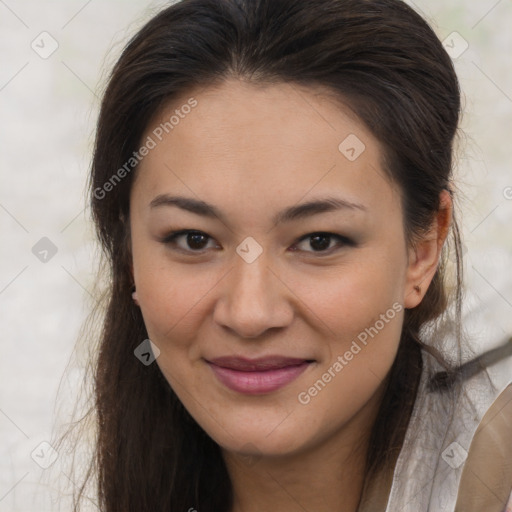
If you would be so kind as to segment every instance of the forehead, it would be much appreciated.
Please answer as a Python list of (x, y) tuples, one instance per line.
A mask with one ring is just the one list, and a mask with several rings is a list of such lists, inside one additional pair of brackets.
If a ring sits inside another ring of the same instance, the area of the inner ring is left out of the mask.
[(216, 203), (229, 200), (236, 206), (247, 208), (254, 202), (269, 205), (296, 202), (307, 196), (338, 191), (348, 200), (385, 205), (387, 201), (396, 203), (396, 190), (381, 168), (382, 150), (380, 144), (352, 112), (323, 91), (284, 83), (263, 86), (231, 80), (214, 87), (192, 90), (169, 103), (154, 116), (147, 128), (142, 140), (153, 139), (154, 146), (139, 164), (134, 190), (148, 198), (159, 193), (179, 190)]

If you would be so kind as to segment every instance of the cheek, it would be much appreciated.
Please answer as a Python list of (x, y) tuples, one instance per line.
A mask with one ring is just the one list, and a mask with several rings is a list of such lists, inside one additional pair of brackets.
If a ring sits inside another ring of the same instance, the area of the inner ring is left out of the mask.
[(355, 263), (339, 270), (335, 276), (331, 275), (321, 279), (317, 277), (311, 279), (314, 284), (302, 298), (321, 321), (318, 325), (324, 325), (325, 347), (324, 358), (311, 381), (312, 386), (316, 378), (333, 383), (327, 386), (330, 391), (318, 393), (318, 404), (333, 401), (350, 409), (355, 408), (371, 396), (385, 377), (395, 358), (400, 338), (403, 321), (402, 293), (406, 266), (406, 257), (390, 245), (386, 250), (362, 252)]
[(168, 262), (158, 266), (154, 259), (152, 264), (146, 265), (139, 275), (138, 293), (143, 317), (149, 337), (161, 351), (156, 361), (162, 373), (182, 402), (189, 408), (193, 405), (189, 403), (189, 395), (198, 396), (203, 395), (203, 386), (201, 380), (202, 373), (196, 371), (201, 365), (200, 358), (202, 357), (200, 340), (201, 324), (210, 314), (209, 296), (218, 280), (212, 271), (199, 273), (192, 265), (171, 266)]
[(323, 433), (327, 435), (332, 427), (349, 421), (374, 395), (382, 384), (395, 359), (403, 323), (403, 310), (400, 300), (400, 275), (394, 275), (392, 270), (380, 265), (373, 267), (365, 265), (364, 270), (352, 272), (332, 282), (331, 286), (324, 286), (316, 296), (310, 295), (312, 310), (319, 312), (322, 321), (330, 327), (321, 341), (325, 344), (324, 358), (299, 391), (298, 399), (310, 416), (316, 417)]
[(344, 339), (354, 336), (361, 330), (371, 325), (396, 302), (401, 303), (405, 274), (405, 259), (400, 262), (400, 256), (396, 255), (379, 254), (375, 252), (361, 253), (357, 260), (339, 269), (336, 273), (330, 272), (320, 273), (305, 278), (309, 285), (303, 287), (304, 292), (301, 297), (305, 304), (329, 327), (333, 334), (340, 336)]
[(150, 336), (157, 345), (164, 342), (171, 337), (179, 345), (185, 345), (190, 337), (186, 333), (193, 328), (201, 315), (205, 315), (204, 308), (208, 300), (208, 295), (218, 281), (217, 272), (204, 272), (200, 273), (191, 265), (171, 265), (167, 262), (160, 263), (160, 266), (154, 258), (153, 262), (141, 266), (137, 281), (137, 291), (144, 320)]

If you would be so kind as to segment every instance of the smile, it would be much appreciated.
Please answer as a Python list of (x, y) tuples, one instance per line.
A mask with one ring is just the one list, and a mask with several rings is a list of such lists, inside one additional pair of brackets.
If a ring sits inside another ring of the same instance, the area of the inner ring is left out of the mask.
[(275, 356), (253, 360), (249, 360), (244, 358), (230, 357), (218, 358), (207, 362), (217, 379), (224, 385), (230, 389), (237, 392), (251, 395), (268, 393), (280, 389), (294, 380), (308, 368), (313, 361), (309, 360)]

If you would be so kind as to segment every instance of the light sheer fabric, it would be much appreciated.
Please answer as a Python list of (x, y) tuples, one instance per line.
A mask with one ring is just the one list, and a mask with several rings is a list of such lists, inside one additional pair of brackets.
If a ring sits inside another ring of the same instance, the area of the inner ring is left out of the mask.
[[(416, 402), (404, 443), (396, 464), (387, 506), (386, 512), (459, 512), (456, 507), (461, 477), (471, 443), (481, 420), (503, 390), (494, 388), (484, 372), (480, 373), (456, 387), (455, 391), (451, 393), (430, 392), (427, 388), (427, 376), (432, 368), (439, 369), (431, 356), (423, 352), (424, 370), (422, 374)], [(507, 384), (512, 383), (512, 377)]]

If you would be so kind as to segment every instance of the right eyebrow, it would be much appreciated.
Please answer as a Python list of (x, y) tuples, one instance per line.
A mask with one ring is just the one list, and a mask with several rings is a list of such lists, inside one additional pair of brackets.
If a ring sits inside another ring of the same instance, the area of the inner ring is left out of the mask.
[(157, 208), (163, 206), (176, 206), (184, 210), (200, 215), (212, 218), (218, 218), (223, 220), (223, 217), (219, 210), (214, 206), (203, 201), (181, 196), (171, 196), (167, 194), (161, 194), (154, 198), (150, 203), (150, 208)]

